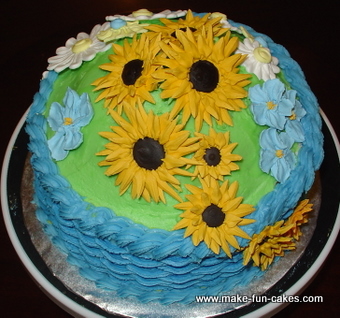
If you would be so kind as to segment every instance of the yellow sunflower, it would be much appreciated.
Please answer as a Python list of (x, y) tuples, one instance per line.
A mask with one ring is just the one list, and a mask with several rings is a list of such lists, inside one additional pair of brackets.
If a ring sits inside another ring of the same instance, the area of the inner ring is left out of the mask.
[(261, 267), (262, 270), (265, 270), (274, 260), (275, 256), (284, 256), (284, 252), (287, 250), (291, 250), (295, 249), (295, 243), (292, 237), (288, 234), (291, 229), (294, 225), (284, 225), (284, 220), (278, 222), (271, 226), (267, 226), (258, 234), (254, 234), (250, 242), (248, 247), (244, 251), (244, 265), (247, 265), (252, 258), (255, 266)]
[(151, 63), (159, 51), (159, 47), (156, 40), (151, 42), (143, 33), (139, 39), (135, 36), (130, 44), (126, 38), (123, 45), (113, 44), (113, 50), (115, 54), (109, 56), (111, 62), (100, 66), (101, 69), (109, 72), (108, 74), (94, 81), (92, 84), (96, 86), (95, 91), (103, 90), (96, 101), (105, 99), (105, 107), (112, 109), (116, 108), (121, 115), (122, 110), (128, 107), (142, 104), (145, 100), (155, 104), (155, 102), (150, 92), (157, 88), (157, 80), (150, 75), (158, 68)]
[(160, 86), (163, 90), (161, 94), (161, 98), (171, 98), (176, 99), (175, 105), (171, 111), (171, 116), (174, 117), (183, 109), (183, 121), (186, 122), (191, 114), (195, 119), (195, 125), (196, 131), (200, 131), (203, 121), (212, 124), (211, 117), (215, 118), (219, 124), (225, 123), (232, 126), (232, 121), (228, 111), (238, 111), (246, 107), (241, 98), (247, 97), (247, 92), (243, 87), (250, 83), (247, 79), (251, 76), (247, 74), (238, 74), (238, 67), (245, 59), (247, 55), (236, 54), (232, 55), (238, 46), (238, 37), (232, 37), (229, 31), (215, 43), (212, 28), (208, 28), (206, 34), (203, 32), (195, 38), (190, 28), (185, 32), (176, 30), (177, 38), (181, 45), (159, 43), (167, 57), (157, 56), (155, 62), (163, 67), (157, 70), (153, 75), (158, 81), (164, 81)]
[(295, 240), (299, 240), (300, 236), (301, 237), (302, 233), (300, 228), (302, 224), (308, 223), (308, 215), (305, 213), (311, 212), (313, 209), (313, 204), (310, 204), (308, 199), (306, 199), (301, 201), (295, 209), (292, 215), (286, 220), (285, 225), (290, 225), (292, 224), (293, 226), (289, 232), (290, 235), (293, 236)]
[(154, 38), (159, 32), (162, 36), (162, 40), (166, 42), (177, 42), (176, 37), (176, 30), (180, 30), (185, 31), (190, 28), (194, 35), (201, 33), (204, 27), (212, 27), (213, 35), (217, 37), (223, 35), (228, 29), (222, 27), (220, 21), (223, 16), (221, 15), (208, 13), (202, 17), (197, 15), (195, 17), (190, 9), (187, 13), (185, 19), (180, 18), (179, 21), (162, 18), (160, 20), (164, 25), (159, 25), (155, 24), (144, 27), (152, 32), (146, 33), (150, 38)]
[(198, 163), (195, 168), (194, 175), (203, 178), (209, 176), (215, 179), (223, 180), (223, 176), (231, 174), (231, 171), (239, 170), (239, 166), (233, 162), (236, 161), (242, 160), (241, 156), (236, 154), (232, 154), (232, 152), (237, 145), (237, 143), (229, 143), (230, 137), (230, 132), (221, 133), (223, 132), (217, 133), (214, 129), (210, 128), (209, 135), (205, 135), (200, 133), (195, 133), (196, 136), (200, 138), (200, 147), (194, 155), (193, 159), (197, 160)]
[(218, 254), (221, 247), (229, 257), (232, 257), (229, 245), (239, 250), (239, 245), (235, 237), (236, 236), (248, 239), (251, 238), (238, 226), (246, 225), (254, 222), (254, 220), (242, 218), (254, 211), (253, 206), (248, 204), (241, 204), (243, 197), (235, 197), (238, 189), (238, 182), (233, 182), (230, 187), (227, 180), (220, 186), (217, 180), (212, 179), (209, 183), (201, 179), (202, 189), (192, 185), (186, 185), (187, 189), (193, 194), (186, 196), (188, 201), (177, 204), (175, 207), (186, 211), (180, 215), (183, 218), (175, 225), (174, 230), (186, 228), (185, 237), (191, 236), (193, 244), (197, 246), (202, 240), (214, 253)]
[(180, 190), (180, 183), (173, 175), (191, 176), (193, 175), (180, 167), (192, 163), (190, 159), (186, 159), (185, 156), (197, 150), (198, 145), (196, 137), (189, 138), (189, 132), (182, 129), (184, 125), (178, 125), (175, 120), (170, 120), (168, 112), (158, 117), (151, 112), (146, 113), (143, 107), (125, 109), (128, 120), (123, 119), (116, 111), (109, 111), (118, 126), (110, 127), (114, 132), (101, 132), (100, 135), (106, 138), (111, 142), (105, 145), (106, 149), (96, 154), (107, 158), (99, 163), (100, 166), (109, 166), (105, 173), (108, 176), (118, 175), (115, 184), (120, 187), (120, 193), (123, 194), (131, 185), (132, 189), (131, 194), (133, 199), (142, 197), (149, 202), (153, 199), (156, 202), (161, 201), (165, 203), (164, 191), (181, 202), (182, 200), (178, 193)]

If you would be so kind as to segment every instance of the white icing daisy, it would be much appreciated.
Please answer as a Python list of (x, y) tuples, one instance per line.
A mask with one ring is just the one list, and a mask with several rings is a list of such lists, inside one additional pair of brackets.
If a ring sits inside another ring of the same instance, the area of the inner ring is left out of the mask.
[(246, 69), (250, 73), (254, 73), (258, 78), (266, 81), (270, 79), (274, 79), (277, 77), (274, 75), (280, 72), (280, 68), (277, 66), (279, 62), (277, 58), (271, 55), (269, 48), (261, 46), (261, 44), (256, 40), (246, 38), (243, 43), (240, 42), (236, 53), (246, 54), (248, 55), (246, 59), (242, 64)]
[(64, 47), (59, 47), (56, 51), (57, 55), (52, 57), (47, 60), (49, 64), (47, 68), (49, 70), (53, 70), (57, 72), (60, 72), (67, 68), (74, 69), (78, 68), (82, 63), (84, 61), (89, 61), (93, 59), (98, 52), (102, 52), (109, 49), (110, 45), (101, 41), (97, 38), (97, 34), (102, 31), (110, 27), (110, 23), (106, 23), (102, 25), (96, 25), (92, 30), (90, 34), (82, 32), (77, 35), (77, 38), (71, 38), (67, 40)]

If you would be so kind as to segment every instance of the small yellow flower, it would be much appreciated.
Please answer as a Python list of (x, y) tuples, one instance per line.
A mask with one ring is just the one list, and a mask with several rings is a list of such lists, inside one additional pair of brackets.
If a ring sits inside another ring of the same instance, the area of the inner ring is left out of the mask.
[(164, 191), (181, 202), (182, 200), (178, 193), (181, 190), (180, 183), (173, 175), (191, 176), (193, 175), (181, 167), (192, 163), (190, 159), (184, 157), (198, 149), (198, 137), (189, 138), (189, 132), (182, 129), (184, 125), (178, 125), (175, 120), (170, 120), (168, 113), (158, 116), (154, 115), (152, 111), (146, 113), (142, 106), (137, 108), (128, 108), (124, 111), (128, 118), (128, 121), (114, 111), (109, 112), (118, 126), (110, 127), (114, 132), (103, 132), (99, 134), (109, 140), (105, 150), (96, 154), (107, 158), (99, 163), (100, 166), (109, 166), (105, 173), (108, 176), (118, 175), (115, 183), (120, 187), (120, 194), (123, 194), (131, 186), (132, 190), (131, 194), (133, 199), (142, 197), (149, 202), (153, 199), (156, 202), (161, 201), (165, 203)]
[(292, 215), (286, 220), (285, 225), (293, 225), (293, 226), (289, 232), (289, 236), (290, 234), (295, 240), (299, 240), (300, 236), (301, 237), (302, 233), (300, 228), (302, 224), (308, 223), (308, 217), (307, 213), (312, 211), (313, 209), (313, 204), (310, 204), (308, 199), (304, 199), (306, 200), (301, 201), (297, 207), (295, 209)]
[(241, 204), (243, 197), (236, 197), (239, 183), (235, 182), (229, 186), (227, 179), (220, 187), (217, 180), (211, 180), (207, 182), (201, 179), (202, 189), (191, 185), (186, 185), (187, 189), (193, 194), (185, 196), (189, 200), (178, 204), (174, 207), (186, 211), (180, 215), (182, 218), (173, 229), (176, 230), (185, 228), (185, 237), (191, 236), (193, 244), (196, 246), (203, 241), (214, 253), (219, 254), (221, 248), (231, 258), (230, 246), (238, 249), (240, 248), (235, 236), (250, 239), (246, 232), (240, 229), (239, 226), (246, 225), (254, 222), (254, 220), (242, 218), (254, 211), (253, 206), (248, 204)]
[(237, 145), (237, 143), (229, 143), (230, 137), (230, 132), (221, 133), (223, 132), (217, 133), (214, 129), (210, 128), (209, 135), (206, 135), (199, 133), (194, 134), (201, 139), (199, 143), (200, 147), (194, 155), (193, 159), (197, 160), (198, 163), (195, 168), (194, 175), (205, 179), (208, 176), (222, 181), (224, 175), (230, 175), (232, 171), (238, 170), (239, 166), (233, 161), (238, 161), (243, 158), (239, 155), (231, 153)]
[(287, 235), (293, 226), (294, 225), (284, 225), (284, 221), (282, 220), (277, 222), (271, 226), (266, 226), (263, 231), (258, 234), (254, 234), (250, 241), (249, 246), (244, 249), (244, 259), (243, 264), (247, 265), (252, 258), (255, 266), (261, 267), (262, 270), (265, 270), (274, 260), (275, 256), (283, 256), (286, 250), (291, 250), (295, 249), (295, 243), (292, 236)]

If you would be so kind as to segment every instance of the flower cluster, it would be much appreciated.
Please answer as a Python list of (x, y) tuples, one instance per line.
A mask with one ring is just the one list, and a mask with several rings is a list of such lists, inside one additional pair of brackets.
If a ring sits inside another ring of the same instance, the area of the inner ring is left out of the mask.
[(244, 249), (243, 253), (244, 259), (243, 263), (246, 265), (252, 260), (255, 266), (261, 267), (263, 271), (273, 262), (275, 258), (284, 256), (285, 251), (294, 250), (296, 247), (296, 242), (302, 234), (300, 229), (301, 225), (307, 223), (308, 219), (305, 213), (312, 211), (312, 204), (309, 203), (309, 200), (302, 200), (295, 209), (293, 213), (286, 221), (282, 220), (277, 222), (273, 225), (267, 226), (259, 233), (253, 235), (248, 246)]
[(220, 17), (212, 18), (210, 14), (203, 16), (194, 16), (190, 10), (185, 18), (177, 21), (166, 19), (160, 19), (163, 25), (154, 25), (146, 26), (147, 32), (133, 37), (132, 41), (126, 39), (123, 46), (113, 44), (114, 54), (110, 56), (111, 62), (100, 67), (109, 73), (93, 83), (95, 90), (102, 91), (97, 100), (105, 99), (105, 106), (112, 109), (117, 108), (120, 113), (125, 107), (142, 105), (144, 101), (155, 103), (151, 93), (159, 88), (161, 98), (175, 101), (174, 107), (170, 111), (171, 118), (175, 118), (181, 112), (182, 123), (186, 123), (191, 116), (195, 119), (196, 131), (200, 131), (204, 121), (212, 126), (212, 117), (220, 124), (225, 123), (232, 126), (232, 120), (229, 114), (230, 111), (239, 111), (246, 107), (242, 99), (247, 96), (247, 92), (244, 88), (248, 83), (249, 74), (239, 74), (239, 66), (247, 56), (240, 54), (234, 54), (238, 46), (238, 37), (232, 37), (230, 31), (221, 27)]
[[(296, 96), (297, 91), (286, 88), (285, 85), (276, 75), (280, 73), (279, 60), (272, 53), (268, 46), (267, 41), (261, 36), (253, 37), (244, 27), (240, 27), (240, 31), (245, 37), (243, 41), (239, 43), (239, 46), (236, 52), (247, 55), (246, 59), (242, 64), (248, 72), (257, 76), (261, 83), (249, 88), (249, 98), (251, 102), (251, 109), (256, 123), (276, 130), (276, 133), (272, 131), (263, 131), (264, 136), (260, 136), (261, 153), (260, 166), (263, 171), (270, 174), (279, 182), (284, 182), (289, 176), (291, 171), (295, 165), (291, 148), (287, 148), (288, 145), (292, 146), (296, 142), (304, 142), (304, 135), (301, 124), (301, 119), (306, 113)], [(286, 132), (280, 137), (281, 132)]]
[[(185, 236), (191, 236), (194, 245), (204, 242), (217, 255), (221, 249), (231, 257), (231, 247), (238, 250), (239, 246), (235, 236), (251, 239), (240, 227), (253, 222), (242, 218), (254, 210), (253, 205), (241, 204), (242, 198), (236, 196), (238, 183), (229, 184), (224, 178), (240, 167), (235, 163), (243, 158), (239, 155), (232, 153), (238, 144), (230, 141), (230, 132), (218, 133), (212, 128), (213, 118), (217, 124), (233, 125), (229, 111), (239, 111), (246, 107), (242, 99), (248, 94), (244, 87), (249, 83), (250, 74), (239, 74), (239, 66), (247, 56), (234, 53), (238, 46), (238, 37), (232, 36), (229, 30), (223, 27), (221, 21), (224, 17), (218, 14), (195, 15), (189, 10), (185, 18), (174, 20), (161, 18), (162, 25), (138, 25), (144, 29), (130, 39), (125, 39), (122, 44), (115, 42), (112, 46), (114, 54), (109, 56), (110, 62), (100, 66), (107, 74), (93, 82), (96, 91), (100, 92), (96, 101), (104, 100), (104, 105), (117, 125), (110, 128), (114, 131), (99, 133), (110, 141), (98, 155), (107, 156), (99, 165), (108, 167), (105, 174), (109, 176), (116, 176), (115, 183), (120, 189), (121, 194), (130, 191), (132, 198), (165, 203), (167, 194), (181, 202), (174, 207), (185, 211), (175, 229), (186, 228)], [(120, 34), (130, 31), (137, 26), (136, 21), (125, 20), (115, 17), (111, 22), (111, 28), (101, 33), (100, 37), (105, 41), (109, 41)], [(194, 194), (186, 196), (187, 202), (178, 194), (181, 189), (178, 176), (186, 176), (199, 179), (202, 187), (185, 186)], [(160, 115), (152, 110), (146, 112), (145, 103), (156, 104), (156, 90), (162, 100), (169, 100), (169, 111)], [(194, 118), (195, 132), (191, 138), (184, 128), (190, 118)], [(201, 133), (201, 129), (204, 123), (211, 126), (208, 134)]]
[(260, 137), (261, 154), (260, 165), (262, 170), (267, 173), (271, 173), (279, 182), (284, 182), (289, 176), (291, 171), (295, 165), (295, 160), (291, 148), (295, 142), (304, 142), (304, 136), (300, 120), (306, 113), (301, 104), (297, 99), (295, 90), (287, 90), (282, 82), (278, 79), (271, 79), (263, 83), (263, 85), (259, 84), (249, 89), (249, 97), (252, 103), (251, 108), (255, 120), (259, 125), (268, 126), (269, 128), (263, 131)]
[[(231, 26), (224, 15), (218, 13), (199, 15), (188, 12), (163, 12), (158, 16), (146, 10), (140, 10), (127, 17), (119, 16), (108, 17), (105, 24), (96, 26), (89, 35), (82, 33), (66, 42), (65, 47), (58, 49), (56, 56), (49, 59), (49, 70), (60, 72), (68, 68), (73, 69), (94, 58), (97, 53), (112, 48), (113, 54), (108, 55), (109, 62), (99, 67), (107, 73), (92, 83), (98, 93), (96, 101), (102, 101), (115, 124), (109, 132), (99, 133), (109, 141), (97, 155), (106, 157), (98, 165), (107, 167), (105, 174), (113, 177), (121, 195), (129, 191), (132, 198), (165, 203), (167, 194), (181, 203), (174, 206), (184, 212), (174, 229), (185, 229), (185, 236), (191, 236), (194, 246), (203, 242), (217, 255), (221, 249), (230, 257), (232, 249), (241, 249), (236, 237), (251, 239), (240, 227), (254, 221), (242, 218), (255, 210), (252, 205), (242, 203), (243, 197), (237, 197), (238, 183), (228, 184), (228, 176), (239, 168), (237, 162), (244, 159), (234, 151), (238, 144), (233, 142), (229, 131), (218, 133), (212, 128), (217, 125), (233, 126), (232, 113), (246, 108), (245, 99), (249, 97), (255, 122), (267, 127), (260, 136), (261, 153), (260, 164), (262, 170), (273, 175), (280, 182), (286, 181), (295, 164), (295, 157), (291, 149), (295, 142), (302, 142), (304, 138), (300, 120), (306, 114), (296, 97), (296, 92), (288, 89), (276, 76), (280, 71), (277, 58), (272, 56), (265, 40), (260, 37), (254, 38), (242, 27), (238, 29)], [(65, 101), (65, 109), (72, 115), (66, 116), (60, 106), (52, 105), (51, 112), (57, 120), (50, 118), (51, 127), (57, 134), (49, 141), (57, 151), (52, 151), (53, 157), (64, 158), (70, 149), (77, 147), (82, 140), (80, 130), (92, 117), (84, 96), (78, 97), (69, 92), (76, 104), (80, 98), (83, 111), (72, 113)], [(297, 216), (284, 226), (280, 223), (268, 229), (253, 241), (246, 257), (248, 263), (251, 257), (256, 264), (270, 264), (273, 258), (294, 245), (285, 233), (298, 236), (299, 232), (292, 232), (303, 223), (306, 208), (302, 208), (301, 216)], [(181, 186), (180, 179), (184, 176), (199, 180), (200, 187), (186, 185), (190, 195), (180, 196)], [(168, 102), (169, 110), (157, 112), (157, 105), (153, 108), (159, 98)], [(258, 78), (261, 84), (248, 88), (252, 76)], [(194, 134), (184, 128), (190, 119), (194, 124)], [(148, 20), (158, 18), (161, 24), (149, 24)], [(208, 133), (202, 133), (207, 126), (211, 126)]]

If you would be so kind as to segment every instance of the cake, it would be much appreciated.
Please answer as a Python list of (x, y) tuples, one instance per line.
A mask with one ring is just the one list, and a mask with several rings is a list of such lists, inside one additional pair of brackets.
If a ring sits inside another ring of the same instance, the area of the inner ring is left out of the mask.
[(239, 286), (247, 286), (255, 277), (259, 277), (275, 262), (295, 248), (313, 207), (307, 196), (323, 158), (321, 126), (318, 103), (305, 80), (303, 72), (284, 47), (245, 25), (231, 21), (223, 13), (195, 13), (190, 10), (153, 12), (143, 9), (126, 16), (118, 15), (108, 16), (103, 24), (94, 26), (90, 33), (80, 33), (66, 42), (48, 61), (48, 66), (27, 116), (26, 129), (29, 136), (30, 163), (34, 174), (33, 186), (37, 217), (53, 244), (67, 255), (67, 261), (79, 269), (79, 274), (103, 289), (115, 291), (119, 297), (135, 299), (142, 303), (155, 302), (163, 304), (194, 302), (197, 295), (219, 295)]

